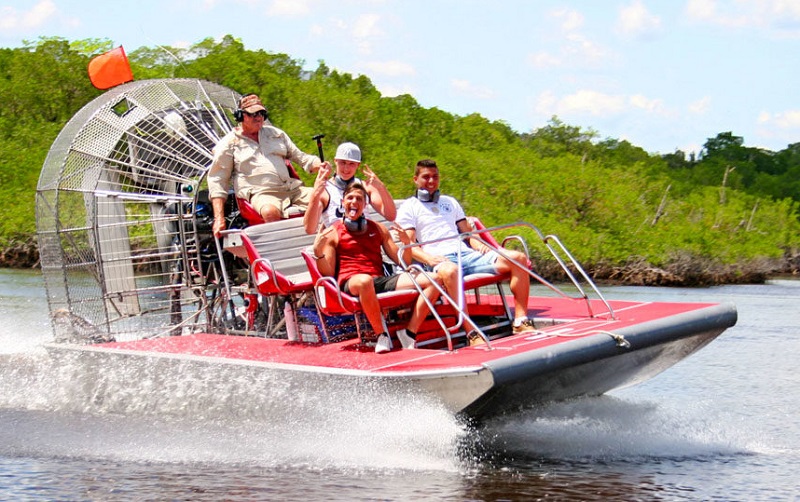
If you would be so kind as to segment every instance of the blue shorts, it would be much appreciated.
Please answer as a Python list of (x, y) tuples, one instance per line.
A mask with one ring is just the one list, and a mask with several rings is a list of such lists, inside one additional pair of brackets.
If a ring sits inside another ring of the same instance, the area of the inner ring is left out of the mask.
[[(497, 270), (495, 264), (499, 256), (495, 251), (490, 251), (484, 254), (473, 250), (461, 251), (461, 265), (464, 276), (480, 273), (497, 274)], [(444, 256), (451, 262), (458, 264), (458, 253), (452, 253)]]

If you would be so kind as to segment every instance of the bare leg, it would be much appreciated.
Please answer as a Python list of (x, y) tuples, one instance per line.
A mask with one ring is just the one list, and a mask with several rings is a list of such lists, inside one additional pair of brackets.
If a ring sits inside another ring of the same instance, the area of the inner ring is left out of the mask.
[(379, 302), (376, 294), (372, 277), (367, 274), (356, 274), (349, 279), (348, 284), (349, 289), (352, 295), (358, 297), (364, 312), (373, 330), (377, 335), (386, 331), (384, 324)]
[(279, 208), (275, 206), (270, 204), (265, 204), (262, 208), (260, 213), (265, 222), (270, 222), (277, 221), (282, 219), (283, 215)]
[[(497, 263), (497, 268), (499, 272), (510, 272), (510, 288), (515, 300), (515, 317), (527, 317), (527, 305), (529, 297), (530, 281), (530, 277), (526, 271), (515, 265), (503, 257), (499, 257)], [(527, 263), (527, 259), (523, 253), (516, 251), (508, 251), (509, 256), (519, 263)]]
[[(417, 299), (410, 319), (408, 324), (407, 329), (413, 332), (417, 332), (430, 310), (426, 301), (423, 295), (429, 299), (431, 303), (437, 301), (440, 295), (439, 291), (424, 275), (418, 275), (417, 280), (423, 289), (422, 295)], [(410, 289), (414, 289), (415, 287), (412, 280), (406, 272), (399, 279), (395, 290)]]
[[(437, 270), (437, 276), (446, 291), (450, 297), (459, 302), (458, 294), (459, 290), (459, 275), (458, 264), (451, 262), (443, 262)], [(468, 332), (475, 329), (475, 325), (467, 318), (464, 319), (464, 329)], [(462, 294), (461, 302), (464, 307), (464, 311), (468, 316), (467, 306)]]

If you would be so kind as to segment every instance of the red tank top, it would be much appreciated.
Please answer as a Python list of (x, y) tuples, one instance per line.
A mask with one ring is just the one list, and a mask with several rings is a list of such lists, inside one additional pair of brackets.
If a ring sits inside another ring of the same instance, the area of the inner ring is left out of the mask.
[(338, 220), (331, 225), (336, 229), (339, 239), (337, 255), (338, 282), (340, 286), (353, 275), (363, 273), (373, 276), (383, 276), (382, 259), (382, 237), (377, 223), (367, 219), (367, 231), (359, 235), (355, 235), (348, 232), (342, 221)]

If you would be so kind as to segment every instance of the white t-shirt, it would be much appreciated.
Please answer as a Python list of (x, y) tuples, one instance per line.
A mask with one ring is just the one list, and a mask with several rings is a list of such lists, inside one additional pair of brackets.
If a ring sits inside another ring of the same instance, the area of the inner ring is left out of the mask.
[[(454, 237), (460, 234), (458, 229), (457, 222), (466, 218), (463, 208), (455, 198), (445, 195), (440, 195), (438, 202), (422, 202), (415, 197), (408, 198), (402, 205), (398, 211), (396, 222), (403, 230), (415, 229), (417, 241), (422, 243), (446, 237)], [(422, 248), (426, 253), (434, 255), (445, 255), (470, 249), (459, 239), (452, 238), (444, 241), (423, 245)]]

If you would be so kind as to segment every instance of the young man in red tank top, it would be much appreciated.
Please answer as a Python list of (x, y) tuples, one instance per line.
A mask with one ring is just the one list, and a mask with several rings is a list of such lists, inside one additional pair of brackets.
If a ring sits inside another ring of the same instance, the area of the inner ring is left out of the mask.
[[(344, 216), (318, 234), (313, 249), (318, 261), (318, 266), (322, 274), (336, 277), (341, 290), (359, 298), (367, 318), (374, 332), (379, 334), (375, 352), (381, 353), (391, 351), (391, 344), (377, 296), (380, 292), (415, 288), (412, 277), (406, 272), (389, 276), (384, 275), (382, 263), (382, 249), (396, 263), (400, 263), (399, 250), (390, 233), (385, 227), (365, 217), (363, 213), (367, 203), (367, 192), (365, 186), (355, 182), (345, 189), (342, 201)], [(410, 332), (415, 333), (429, 312), (428, 305), (421, 295), (417, 300), (407, 329), (398, 335), (404, 348), (413, 348), (415, 341), (404, 333)], [(423, 274), (415, 278), (423, 289), (423, 293), (432, 303), (438, 299), (439, 291)], [(403, 250), (403, 263), (411, 263), (411, 249)], [(409, 244), (410, 240), (405, 232), (398, 231), (402, 244)]]

